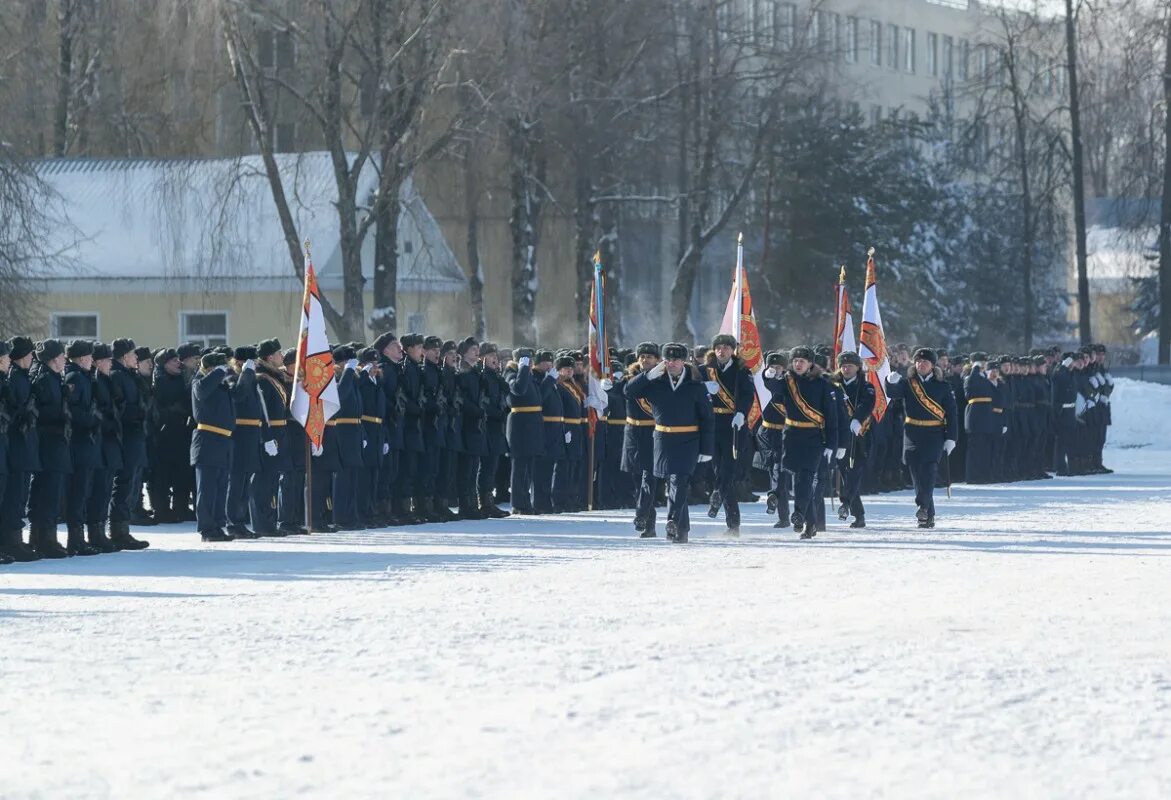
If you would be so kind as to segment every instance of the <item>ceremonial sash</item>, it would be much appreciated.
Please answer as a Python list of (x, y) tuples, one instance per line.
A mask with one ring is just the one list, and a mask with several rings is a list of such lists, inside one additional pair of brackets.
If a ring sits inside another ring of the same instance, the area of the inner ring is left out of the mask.
[(805, 399), (801, 393), (795, 380), (791, 374), (786, 376), (786, 380), (790, 396), (797, 405), (799, 410), (807, 419), (818, 427), (823, 427), (825, 422), (823, 414), (813, 408)]
[(258, 373), (257, 377), (270, 383), (277, 392), (284, 406), (288, 404), (288, 398), (286, 390), (280, 381), (265, 373)]
[(638, 398), (637, 403), (644, 413), (650, 417), (654, 415), (653, 409), (649, 401), (644, 398)]
[(916, 399), (926, 412), (934, 417), (938, 422), (943, 422), (945, 418), (945, 411), (940, 405), (928, 396), (923, 386), (922, 380), (917, 377), (913, 377), (909, 382)]
[(782, 415), (782, 416), (787, 418), (788, 415), (787, 410), (783, 403), (777, 402), (773, 402), (772, 405), (776, 411)]
[(718, 367), (708, 367), (709, 377), (718, 384), (718, 397), (731, 412), (735, 412), (735, 403), (734, 399), (724, 386), (719, 377), (719, 371)]

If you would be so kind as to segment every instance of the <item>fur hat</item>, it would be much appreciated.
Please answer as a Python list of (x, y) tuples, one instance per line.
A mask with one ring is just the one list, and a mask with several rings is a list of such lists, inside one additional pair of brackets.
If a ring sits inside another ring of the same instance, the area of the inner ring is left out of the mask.
[(720, 334), (713, 337), (711, 348), (713, 349), (723, 345), (735, 348), (737, 347), (737, 342), (735, 338), (729, 334)]
[(8, 355), (11, 349), (11, 345), (5, 340), (0, 339), (0, 357)]
[(837, 365), (839, 368), (847, 364), (852, 364), (861, 369), (863, 365), (859, 354), (853, 351), (848, 350), (840, 352), (837, 358)]
[(64, 353), (65, 349), (61, 342), (56, 339), (49, 338), (37, 343), (35, 351), (35, 357), (37, 361), (46, 364)]
[(235, 348), (232, 355), (235, 360), (241, 362), (249, 360), (255, 360), (258, 356), (257, 348), (253, 346), (243, 346)]
[(659, 358), (661, 355), (661, 351), (658, 344), (651, 342), (643, 342), (638, 345), (636, 351), (636, 356), (649, 355)]
[(274, 354), (281, 352), (282, 348), (280, 341), (276, 338), (270, 338), (260, 342), (257, 347), (258, 357), (264, 359)]
[(333, 350), (332, 354), (333, 358), (336, 363), (343, 363), (352, 359), (356, 358), (356, 353), (354, 349), (348, 345), (340, 345)]
[(424, 336), (421, 334), (413, 333), (409, 333), (401, 337), (401, 346), (405, 349), (415, 346), (424, 344)]
[(969, 357), (971, 362), (986, 362), (990, 359), (987, 353), (983, 351), (976, 351), (971, 353)]
[(290, 348), (285, 350), (283, 356), (283, 364), (287, 367), (292, 366), (296, 363), (297, 353), (297, 348)]
[(93, 344), (90, 340), (76, 339), (68, 343), (65, 351), (68, 358), (73, 359), (93, 355)]
[(573, 368), (575, 363), (574, 358), (570, 355), (562, 355), (556, 359), (555, 366), (556, 369), (569, 368)]
[(478, 343), (475, 338), (469, 336), (459, 342), (456, 346), (457, 354), (462, 357), (474, 346), (478, 348)]
[(92, 355), (93, 355), (95, 361), (113, 358), (112, 357), (112, 351), (109, 345), (99, 341), (93, 343)]
[(201, 355), (201, 346), (197, 343), (189, 342), (178, 346), (177, 351), (178, 357), (183, 360)]
[(35, 350), (35, 346), (32, 340), (26, 337), (20, 336), (14, 336), (9, 342), (11, 359), (16, 360), (23, 358)]
[(778, 351), (772, 351), (766, 355), (765, 364), (766, 362), (766, 367), (787, 367), (788, 360), (785, 353)]
[(154, 362), (157, 366), (161, 366), (172, 360), (179, 360), (179, 356), (177, 350), (173, 348), (161, 348), (154, 354)]
[(132, 339), (124, 338), (114, 339), (111, 345), (112, 352), (112, 356), (115, 360), (119, 360), (129, 353), (134, 352), (136, 345)]
[(443, 341), (439, 336), (429, 335), (423, 338), (423, 346), (425, 350), (440, 349), (443, 345)]
[(529, 347), (520, 347), (515, 350), (514, 355), (515, 359), (526, 358), (526, 357), (532, 360), (535, 358), (535, 353), (533, 348)]
[(815, 355), (813, 349), (807, 346), (799, 346), (792, 348), (789, 355), (790, 361), (800, 358), (813, 363)]
[(552, 363), (555, 359), (554, 352), (547, 350), (542, 350), (537, 352), (533, 359), (534, 363), (538, 364), (545, 363)]
[(481, 359), (485, 356), (498, 353), (500, 348), (493, 342), (486, 341), (479, 344), (479, 352)]
[(150, 348), (146, 346), (139, 346), (141, 347), (136, 347), (134, 351), (137, 358), (140, 362), (142, 361), (153, 360), (154, 354)]
[(388, 331), (381, 334), (375, 339), (372, 346), (380, 355), (388, 345), (396, 340), (396, 337), (394, 333)]
[(664, 360), (681, 359), (686, 359), (688, 356), (688, 350), (687, 346), (680, 343), (671, 342), (664, 345), (662, 349)]
[(934, 365), (938, 359), (936, 351), (933, 349), (925, 347), (920, 347), (915, 350), (912, 359), (914, 361), (925, 360)]
[(360, 364), (364, 365), (378, 362), (379, 358), (379, 351), (372, 347), (369, 347), (362, 349), (358, 355), (358, 360)]
[(440, 348), (440, 355), (443, 356), (450, 352), (457, 352), (457, 343), (453, 340), (444, 340)]
[(213, 351), (202, 356), (201, 361), (201, 365), (204, 370), (209, 371), (221, 366), (226, 366), (228, 360), (226, 355), (220, 352)]

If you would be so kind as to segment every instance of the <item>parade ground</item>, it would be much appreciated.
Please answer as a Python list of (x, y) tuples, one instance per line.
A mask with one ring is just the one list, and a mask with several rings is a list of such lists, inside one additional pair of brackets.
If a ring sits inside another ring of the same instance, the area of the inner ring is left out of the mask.
[(203, 545), (189, 525), (135, 530), (152, 542), (148, 551), (11, 566), (0, 573), (0, 728), (4, 740), (3, 798), (62, 797), (644, 797), (1166, 797), (1171, 795), (1171, 451), (1171, 388), (1119, 380), (1106, 463), (1115, 474), (953, 489), (950, 501), (939, 489), (937, 528), (918, 530), (908, 492), (866, 498), (869, 528), (856, 532), (835, 521), (811, 543), (774, 527), (762, 504), (747, 506), (740, 540), (731, 540), (695, 506), (690, 545), (636, 539), (627, 514), (601, 512)]

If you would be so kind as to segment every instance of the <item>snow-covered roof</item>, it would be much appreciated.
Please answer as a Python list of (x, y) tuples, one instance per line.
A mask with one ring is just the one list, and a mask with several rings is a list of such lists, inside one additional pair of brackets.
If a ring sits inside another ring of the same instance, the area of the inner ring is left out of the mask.
[(1116, 198), (1096, 198), (1087, 202), (1087, 270), (1089, 279), (1101, 289), (1124, 291), (1128, 288), (1129, 279), (1149, 275), (1153, 272), (1158, 249), (1158, 228), (1147, 220), (1157, 220), (1158, 209), (1145, 199)]
[[(60, 229), (55, 247), (72, 262), (50, 274), (51, 281), (66, 281), (74, 291), (125, 290), (125, 281), (148, 282), (158, 289), (176, 289), (185, 284), (204, 286), (230, 280), (235, 290), (272, 290), (285, 283), (296, 283), (287, 246), (260, 156), (224, 159), (47, 159), (38, 163), (38, 172), (60, 195), (74, 230)], [(309, 239), (323, 289), (341, 287), (341, 255), (335, 202), (337, 195), (329, 153), (277, 154), (276, 160), (300, 240)], [(400, 193), (398, 290), (404, 291), (459, 291), (466, 285), (465, 274), (411, 180), (406, 180)], [(358, 181), (359, 206), (369, 201), (378, 183), (374, 165), (367, 165)], [(363, 276), (373, 279), (374, 230), (370, 229), (362, 248)]]

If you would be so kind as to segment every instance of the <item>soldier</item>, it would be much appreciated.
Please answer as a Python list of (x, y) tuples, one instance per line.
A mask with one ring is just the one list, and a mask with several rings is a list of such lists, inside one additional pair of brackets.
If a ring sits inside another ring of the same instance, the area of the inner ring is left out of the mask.
[[(964, 388), (964, 369), (968, 360), (967, 356), (959, 354), (949, 360), (949, 369), (944, 371), (945, 379), (951, 386), (958, 413), (966, 409), (966, 398)], [(957, 443), (953, 456), (949, 462), (954, 470), (951, 476), (954, 482), (961, 482), (966, 480), (967, 438), (966, 425), (959, 425)]]
[(156, 521), (160, 523), (180, 522), (184, 516), (187, 475), (190, 469), (189, 462), (191, 395), (189, 385), (183, 373), (183, 363), (175, 349), (161, 349), (156, 353), (152, 388), (153, 400), (149, 420), (150, 466), (152, 477), (149, 486), (150, 503)]
[(543, 378), (532, 369), (533, 349), (520, 347), (517, 351), (517, 360), (508, 364), (505, 375), (505, 380), (509, 388), (510, 413), (507, 419), (506, 434), (511, 460), (510, 496), (514, 515), (528, 515), (536, 513), (535, 483), (538, 462), (545, 454), (545, 437), (542, 419), (543, 400), (540, 382)]
[(630, 393), (631, 380), (640, 374), (651, 372), (660, 362), (660, 350), (658, 344), (645, 342), (638, 345), (636, 352), (637, 361), (629, 366), (624, 394), (626, 401), (626, 414), (621, 469), (630, 475), (635, 484), (635, 504), (634, 527), (644, 539), (656, 537), (656, 499), (659, 489), (655, 471), (654, 410), (649, 399), (632, 397)]
[[(7, 404), (7, 376), (10, 364), (9, 352), (11, 347), (8, 342), (0, 339), (0, 509), (2, 509), (7, 482), (8, 432), (11, 421), (11, 411)], [(9, 552), (11, 546), (7, 539), (6, 532), (0, 528), (0, 565), (13, 563), (16, 559), (14, 555)]]
[(93, 488), (94, 473), (101, 467), (100, 423), (93, 388), (93, 343), (86, 340), (72, 340), (66, 348), (66, 356), (70, 362), (64, 366), (64, 387), (68, 410), (68, 421), (71, 431), (68, 437), (71, 468), (65, 494), (65, 519), (67, 527), (67, 540), (66, 549), (69, 555), (85, 556), (98, 554), (102, 551), (86, 543), (85, 532), (88, 504)]
[(362, 466), (358, 474), (359, 482), (356, 490), (359, 525), (368, 528), (385, 527), (387, 523), (378, 502), (378, 490), (381, 466), (389, 452), (389, 445), (385, 439), (385, 396), (381, 379), (380, 354), (374, 347), (361, 349), (358, 355), (359, 372), (356, 377), (357, 388), (361, 402), (362, 433), (364, 440), (362, 451)]
[(289, 396), (283, 369), (283, 354), (279, 340), (272, 338), (258, 343), (255, 371), (262, 425), (261, 430), (262, 447), (257, 471), (252, 481), (249, 499), (249, 508), (254, 532), (262, 536), (274, 537), (287, 536), (288, 532), (280, 529), (278, 524), (279, 496), (281, 476), (293, 469), (291, 446), (288, 438)]
[(482, 342), (478, 348), (480, 364), (479, 368), (481, 405), (485, 413), (485, 446), (480, 460), (476, 481), (479, 503), (479, 517), (484, 518), (503, 518), (510, 515), (498, 507), (493, 496), (500, 461), (508, 451), (506, 432), (509, 409), (510, 388), (500, 372), (500, 359), (497, 345), (491, 342)]
[(585, 396), (574, 377), (575, 357), (570, 353), (558, 358), (554, 365), (557, 371), (557, 386), (561, 401), (565, 449), (565, 458), (556, 463), (553, 484), (553, 500), (555, 513), (582, 511), (578, 495), (584, 480), (583, 476), (586, 453), (582, 422)]
[(358, 509), (358, 492), (363, 465), (363, 451), (368, 444), (363, 437), (362, 423), (363, 407), (357, 384), (358, 367), (357, 354), (351, 345), (342, 345), (333, 351), (340, 405), (337, 414), (329, 421), (334, 429), (336, 448), (336, 462), (327, 462), (332, 468), (331, 522), (334, 530), (349, 531), (361, 530)]
[(1055, 459), (1054, 468), (1058, 476), (1070, 476), (1076, 464), (1076, 438), (1078, 423), (1076, 414), (1079, 396), (1075, 371), (1080, 360), (1079, 354), (1072, 352), (1065, 352), (1054, 370), (1052, 381), (1052, 396), (1055, 424)]
[(621, 467), (626, 419), (626, 400), (624, 394), (625, 373), (621, 361), (610, 362), (610, 377), (602, 383), (607, 395), (607, 406), (605, 417), (598, 420), (599, 427), (596, 436), (605, 438), (604, 454), (598, 465), (598, 492), (595, 508), (616, 509), (629, 507), (631, 494), (627, 474), (623, 472)]
[(107, 537), (106, 532), (114, 475), (122, 466), (121, 423), (115, 406), (111, 376), (112, 364), (112, 351), (109, 345), (95, 341), (93, 349), (94, 378), (92, 387), (97, 417), (99, 421), (100, 464), (94, 471), (85, 519), (88, 544), (104, 553), (120, 551), (123, 546)]
[(252, 480), (260, 468), (260, 455), (262, 451), (262, 416), (261, 399), (257, 386), (255, 360), (259, 354), (253, 346), (235, 347), (232, 362), (233, 374), (228, 380), (236, 416), (235, 431), (231, 439), (231, 461), (226, 510), (228, 523), (226, 532), (235, 539), (257, 539), (260, 535), (249, 528), (250, 516), (249, 503), (252, 491)]
[(920, 528), (933, 528), (935, 523), (934, 488), (940, 458), (949, 456), (954, 448), (957, 428), (956, 408), (951, 388), (942, 380), (942, 373), (935, 365), (935, 352), (928, 348), (918, 348), (913, 357), (914, 365), (905, 378), (898, 373), (893, 373), (887, 380), (887, 396), (902, 398), (905, 406), (904, 461), (910, 471), (916, 494), (917, 520)]
[(143, 473), (147, 463), (146, 430), (145, 425), (149, 399), (142, 394), (142, 385), (138, 378), (138, 360), (135, 342), (130, 339), (115, 339), (112, 343), (111, 388), (121, 427), (121, 465), (114, 477), (109, 518), (110, 538), (124, 549), (142, 549), (148, 546), (148, 542), (137, 540), (130, 533), (130, 523), (140, 524), (142, 518), (133, 514), (141, 494)]
[(9, 366), (5, 403), (8, 410), (8, 471), (4, 503), (0, 508), (0, 528), (3, 532), (6, 554), (20, 561), (33, 561), (39, 558), (34, 548), (25, 545), (23, 539), (24, 516), (27, 508), (32, 475), (40, 469), (39, 446), (37, 435), (37, 414), (29, 371), (33, 362), (35, 346), (30, 338), (16, 336), (9, 341)]
[(536, 514), (554, 514), (553, 482), (557, 463), (566, 459), (566, 446), (570, 435), (565, 431), (563, 403), (557, 385), (557, 377), (553, 374), (554, 356), (551, 351), (544, 350), (537, 353), (534, 368), (534, 377), (537, 381), (541, 396), (544, 449), (535, 466), (533, 477), (533, 490), (534, 510)]
[(151, 429), (147, 423), (154, 417), (153, 385), (154, 354), (151, 348), (146, 346), (139, 346), (134, 349), (137, 363), (134, 373), (143, 410), (146, 450), (146, 456), (137, 484), (132, 491), (133, 507), (130, 523), (137, 526), (153, 526), (158, 524), (153, 509), (147, 510), (144, 502), (145, 492), (154, 483), (151, 471), (153, 447)]
[(395, 504), (395, 485), (399, 475), (401, 454), (403, 449), (401, 421), (397, 405), (398, 383), (403, 357), (403, 347), (393, 332), (385, 332), (376, 339), (373, 346), (379, 355), (379, 365), (380, 385), (383, 392), (384, 426), (383, 437), (386, 444), (386, 452), (381, 462), (377, 491), (383, 520), (387, 525), (394, 526), (406, 523), (400, 517)]
[(400, 339), (404, 355), (398, 371), (395, 404), (402, 434), (402, 448), (397, 481), (398, 518), (405, 524), (416, 524), (422, 521), (423, 504), (418, 490), (424, 488), (419, 475), (421, 468), (424, 448), (423, 431), (424, 402), (422, 392), (423, 371), (422, 364), (424, 338), (421, 334), (407, 333)]
[(463, 421), (460, 412), (456, 407), (456, 382), (459, 360), (457, 343), (452, 340), (444, 340), (440, 350), (440, 413), (438, 423), (440, 427), (442, 444), (439, 453), (434, 499), (434, 508), (442, 523), (457, 519), (450, 509), (457, 497), (456, 476), (460, 451)]
[[(768, 493), (766, 497), (766, 510), (770, 515), (777, 514), (778, 518), (773, 527), (784, 528), (790, 525), (788, 474), (783, 465), (783, 441), (786, 417), (785, 405), (775, 397), (762, 408), (762, 419), (757, 431), (758, 449), (762, 456), (762, 462), (768, 477)], [(774, 375), (783, 375), (787, 367), (787, 359), (784, 353), (775, 351), (766, 355), (766, 369), (772, 369)]]
[(211, 352), (201, 358), (201, 369), (192, 382), (192, 414), (197, 426), (192, 436), (190, 459), (196, 474), (196, 502), (197, 528), (204, 542), (221, 542), (232, 541), (234, 537), (225, 530), (227, 523), (227, 500), (233, 455), (232, 439), (236, 428), (236, 417), (227, 356), (219, 352)]
[(861, 481), (867, 457), (867, 436), (872, 422), (871, 418), (876, 402), (876, 394), (873, 385), (861, 377), (862, 361), (858, 354), (852, 351), (842, 351), (838, 357), (838, 379), (847, 414), (847, 425), (845, 432), (848, 437), (845, 458), (838, 458), (838, 467), (841, 479), (839, 518), (844, 522), (851, 514), (855, 518), (849, 527), (857, 529), (865, 528), (865, 510), (861, 495)]
[(810, 372), (816, 355), (810, 347), (798, 346), (790, 352), (788, 373), (782, 376), (775, 366), (765, 370), (765, 385), (772, 394), (773, 402), (780, 402), (785, 410), (786, 422), (783, 434), (783, 465), (791, 475), (794, 499), (790, 521), (803, 540), (813, 538), (817, 531), (813, 505), (817, 500), (815, 481), (821, 464), (831, 462), (837, 446), (838, 409), (828, 381), (815, 376)]
[[(191, 385), (195, 375), (199, 371), (202, 348), (198, 343), (188, 342), (177, 348), (177, 353), (181, 361), (188, 415), (185, 435), (175, 449), (182, 454), (189, 453), (190, 443), (194, 428), (190, 412)], [(194, 491), (194, 471), (188, 463), (189, 458), (182, 458), (183, 465), (178, 484), (173, 490), (172, 511), (180, 522), (195, 522), (195, 514), (193, 505)]]
[(745, 428), (746, 418), (753, 404), (754, 388), (751, 373), (743, 364), (737, 354), (737, 342), (731, 335), (721, 334), (713, 339), (712, 350), (705, 355), (706, 388), (712, 396), (716, 450), (713, 460), (715, 487), (710, 499), (708, 517), (715, 518), (723, 505), (728, 533), (738, 536), (740, 516), (736, 485), (740, 478), (740, 454), (744, 454), (746, 461), (750, 456)]
[(967, 436), (967, 448), (965, 474), (968, 484), (990, 484), (993, 479), (992, 465), (995, 441), (1000, 432), (1000, 426), (994, 418), (993, 409), (995, 389), (985, 370), (989, 355), (983, 352), (973, 352), (970, 357), (970, 368), (964, 379), (964, 394), (966, 401), (964, 416), (964, 426)]
[(296, 348), (288, 348), (283, 355), (280, 376), (287, 400), (285, 409), (287, 436), (289, 445), (290, 469), (280, 475), (278, 503), (278, 530), (288, 535), (308, 535), (304, 502), (305, 482), (309, 456), (307, 452), (309, 442), (303, 426), (291, 415), (289, 405), (292, 399), (293, 383), (297, 353)]
[(814, 483), (814, 499), (811, 505), (812, 517), (816, 532), (825, 532), (827, 528), (826, 517), (826, 494), (834, 490), (831, 484), (835, 462), (845, 459), (850, 432), (848, 416), (845, 403), (839, 385), (829, 377), (828, 368), (832, 352), (830, 348), (814, 350), (814, 361), (810, 368), (811, 377), (826, 383), (831, 396), (831, 404), (834, 410), (835, 419), (833, 428), (835, 432), (834, 438), (827, 438), (826, 443), (833, 451), (833, 455), (819, 463)]
[(457, 344), (456, 351), (459, 361), (454, 384), (453, 407), (453, 451), (457, 453), (456, 475), (455, 479), (459, 519), (469, 520), (481, 518), (478, 494), (478, 476), (481, 463), (487, 452), (487, 415), (484, 380), (479, 364), (479, 345), (473, 337), (467, 337)]
[(668, 497), (666, 532), (668, 539), (677, 543), (687, 543), (690, 527), (688, 509), (689, 481), (696, 463), (710, 461), (716, 449), (712, 405), (709, 392), (697, 368), (686, 364), (687, 349), (683, 344), (669, 343), (663, 347), (664, 360), (647, 372), (638, 374), (631, 378), (626, 389), (627, 398), (636, 402), (644, 399), (651, 404), (655, 418), (654, 439), (654, 476), (666, 482)]
[(423, 413), (421, 424), (423, 450), (421, 455), (418, 479), (416, 505), (424, 520), (431, 523), (445, 521), (451, 512), (445, 515), (436, 499), (440, 493), (438, 485), (441, 449), (446, 445), (442, 422), (446, 415), (445, 402), (442, 387), (442, 372), (440, 357), (443, 340), (436, 336), (427, 336), (424, 341), (421, 377), (421, 392), (423, 400)]
[(57, 526), (61, 513), (65, 481), (71, 470), (70, 446), (71, 424), (63, 378), (65, 359), (64, 347), (55, 338), (37, 342), (34, 361), (29, 374), (32, 384), (32, 401), (36, 416), (40, 468), (32, 477), (29, 496), (30, 545), (41, 558), (66, 558), (69, 554), (57, 541)]
[(1091, 345), (1094, 374), (1091, 378), (1091, 384), (1096, 390), (1097, 413), (1095, 421), (1091, 468), (1095, 474), (1112, 474), (1113, 470), (1103, 465), (1103, 452), (1107, 436), (1107, 429), (1112, 423), (1110, 403), (1115, 384), (1106, 362), (1107, 356), (1106, 346), (1099, 344)]

